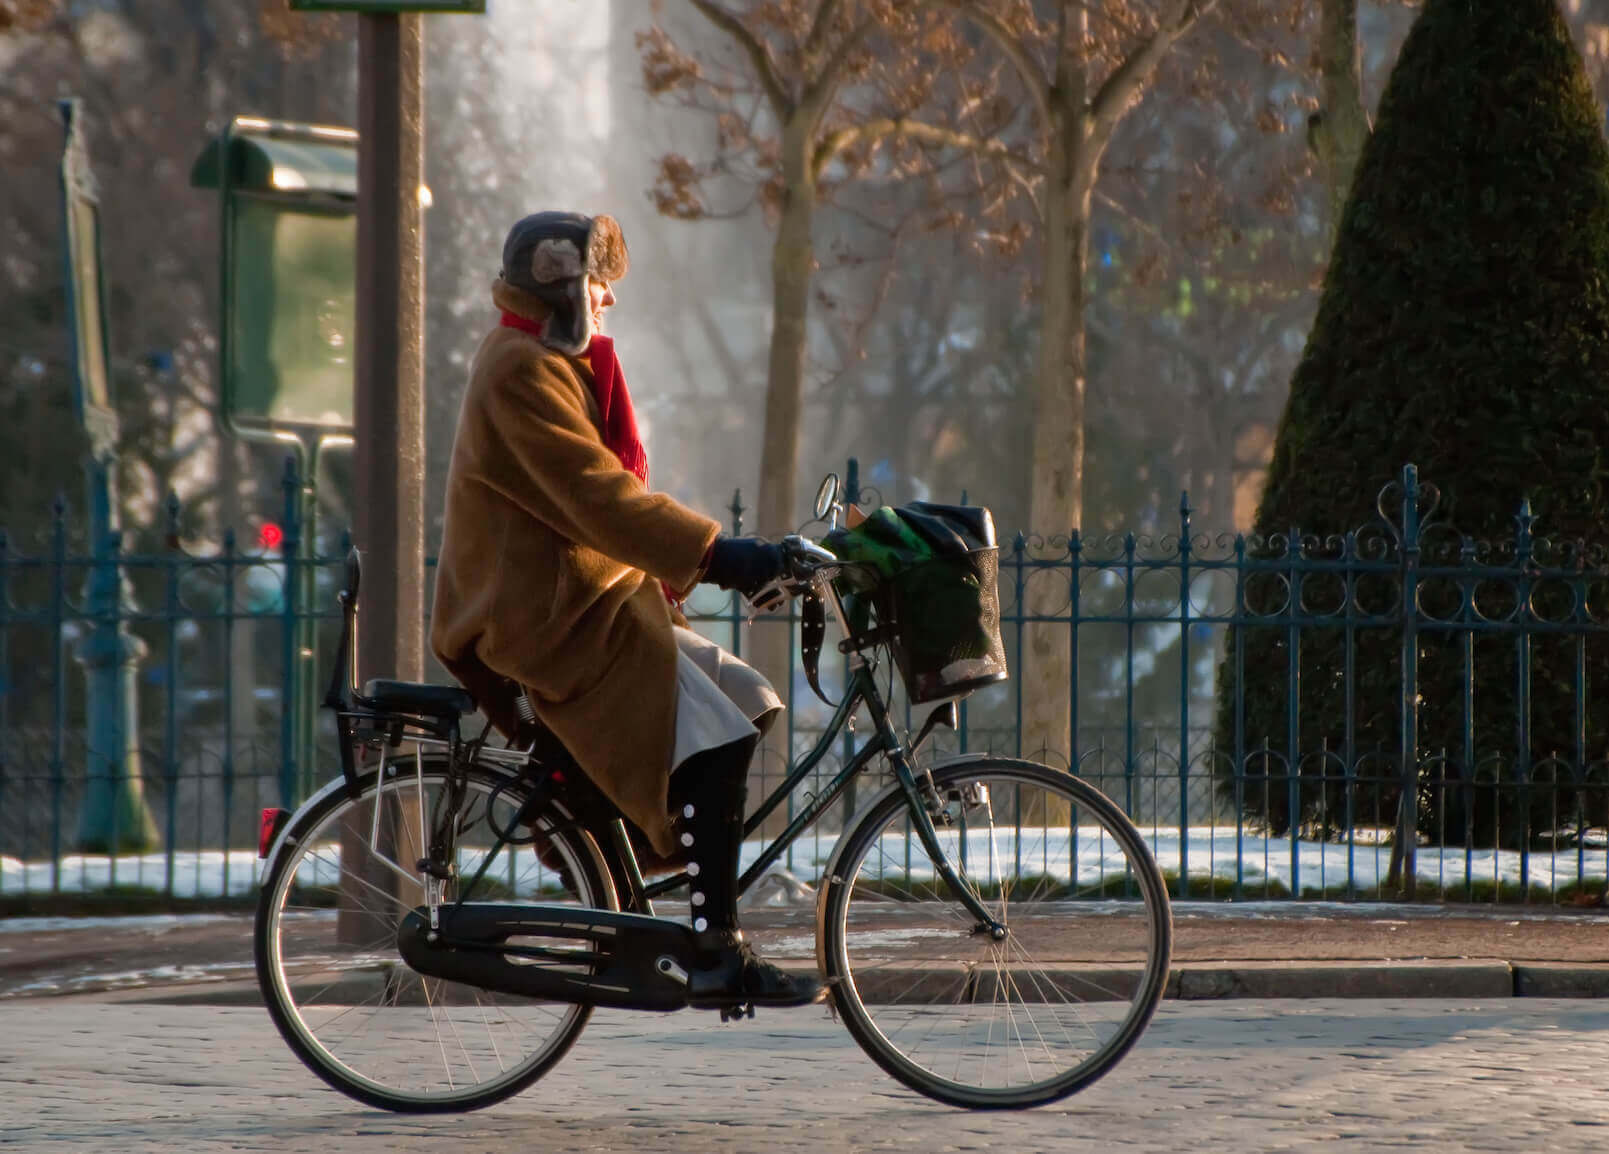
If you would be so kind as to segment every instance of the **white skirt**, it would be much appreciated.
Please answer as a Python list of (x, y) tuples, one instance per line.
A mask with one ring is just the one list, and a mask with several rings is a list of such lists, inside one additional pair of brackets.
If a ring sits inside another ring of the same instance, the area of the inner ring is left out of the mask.
[(675, 743), (671, 762), (673, 771), (694, 754), (744, 739), (759, 732), (755, 723), (784, 705), (766, 677), (713, 642), (682, 626), (673, 626), (678, 649), (678, 688)]

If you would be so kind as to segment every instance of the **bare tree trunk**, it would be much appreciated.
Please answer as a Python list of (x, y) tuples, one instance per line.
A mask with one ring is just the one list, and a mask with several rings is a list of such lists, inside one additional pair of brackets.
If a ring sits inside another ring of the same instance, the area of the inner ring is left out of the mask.
[(773, 325), (770, 344), (757, 525), (761, 533), (776, 534), (791, 531), (799, 517), (795, 502), (799, 428), (805, 366), (808, 304), (813, 267), (812, 229), (815, 197), (814, 183), (803, 172), (806, 163), (801, 156), (798, 175), (788, 172), (784, 203), (773, 252)]
[[(755, 530), (774, 538), (794, 530), (801, 519), (796, 504), (800, 419), (805, 368), (809, 294), (814, 265), (812, 231), (816, 191), (809, 170), (808, 138), (802, 115), (784, 129), (784, 199), (773, 251), (773, 324), (770, 343), (765, 416)], [(768, 678), (786, 703), (791, 681), (790, 630), (775, 621), (750, 630), (750, 662)], [(779, 771), (766, 775), (765, 770), (785, 771), (781, 743), (786, 741), (785, 725), (774, 727), (751, 772), (750, 803), (757, 803), (780, 778)], [(786, 822), (785, 808), (762, 831), (768, 835), (778, 832)]]
[(1353, 174), (1371, 129), (1362, 98), (1361, 59), (1357, 28), (1357, 0), (1322, 0), (1319, 51), (1321, 78), (1321, 107), (1314, 119), (1313, 145), (1324, 167), (1330, 214), (1330, 233), (1333, 239), (1352, 183)]
[[(1036, 378), (1031, 454), (1029, 529), (1047, 539), (1067, 534), (1082, 521), (1086, 382), (1085, 289), (1092, 182), (1088, 177), (1081, 117), (1082, 93), (1063, 90), (1068, 96), (1057, 104), (1050, 142), (1050, 171), (1045, 192), (1040, 363)], [(1069, 630), (1061, 623), (1040, 623), (1026, 629), (1026, 650), (1018, 659), (1023, 698), (1023, 748), (1027, 756), (1071, 763), (1073, 752), (1070, 699), (1073, 683)], [(1065, 614), (1068, 603), (1067, 583), (1059, 572), (1047, 571), (1029, 580), (1025, 608), (1030, 614)]]

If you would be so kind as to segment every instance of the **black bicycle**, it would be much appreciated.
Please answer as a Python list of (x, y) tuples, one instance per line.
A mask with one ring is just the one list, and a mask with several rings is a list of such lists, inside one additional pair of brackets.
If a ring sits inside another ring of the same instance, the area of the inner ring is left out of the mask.
[[(353, 684), (359, 565), (349, 557), (337, 670), (326, 703), (336, 712), (343, 772), (293, 813), (266, 811), (262, 848), (267, 859), (254, 938), (259, 982), (275, 1024), (295, 1053), (329, 1085), (373, 1106), (402, 1111), (460, 1111), (486, 1106), (527, 1088), (567, 1053), (597, 1005), (669, 1012), (687, 1007), (694, 938), (685, 921), (654, 916), (653, 902), (687, 885), (685, 872), (646, 882), (624, 821), (583, 814), (575, 768), (551, 739), (511, 749), (459, 732), (476, 702), (459, 687), (381, 681)], [(841, 770), (811, 796), (741, 875), (747, 892), (861, 775), (882, 771), (887, 783), (833, 838), (816, 887), (815, 962), (844, 1025), (875, 1062), (914, 1091), (969, 1108), (1029, 1108), (1067, 1096), (1109, 1071), (1141, 1035), (1165, 990), (1172, 922), (1164, 881), (1134, 824), (1102, 793), (1067, 773), (1027, 761), (981, 754), (920, 765), (918, 754), (936, 725), (955, 722), (955, 697), (933, 704), (914, 739), (900, 730), (877, 679), (880, 664), (903, 657), (890, 604), (869, 619), (845, 610), (840, 569), (825, 550), (791, 537), (785, 593), (808, 595), (837, 618), (850, 664), (845, 692), (825, 732), (746, 822), (751, 836), (773, 817), (864, 711), (871, 725)], [(827, 479), (817, 505), (836, 519), (836, 478)]]

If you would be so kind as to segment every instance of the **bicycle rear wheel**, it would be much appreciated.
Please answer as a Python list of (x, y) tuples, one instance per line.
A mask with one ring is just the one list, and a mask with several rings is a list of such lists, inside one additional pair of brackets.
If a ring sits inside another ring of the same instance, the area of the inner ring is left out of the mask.
[[(356, 801), (337, 782), (296, 816), (262, 884), (255, 939), (259, 983), (277, 1028), (296, 1054), (329, 1085), (373, 1106), (404, 1112), (462, 1111), (486, 1106), (525, 1089), (564, 1055), (591, 1015), (588, 1007), (538, 1001), (420, 975), (405, 964), (397, 951), (398, 925), (411, 910), (424, 903), (416, 862), (425, 856), (424, 832), (448, 782), (444, 757), (400, 760), (362, 777)], [(608, 910), (619, 906), (596, 844), (554, 810), (537, 820), (561, 869), (544, 867), (532, 849), (505, 847), (467, 901), (566, 903)], [(527, 795), (520, 779), (477, 766), (470, 768), (458, 824), (456, 878), (448, 884), (446, 900), (455, 900), (503, 831), (511, 828)]]
[(933, 780), (952, 823), (938, 826), (939, 845), (963, 882), (1008, 932), (996, 942), (949, 890), (912, 828), (907, 798), (895, 788), (849, 832), (828, 876), (820, 959), (847, 1027), (872, 1058), (902, 1083), (940, 1101), (972, 1108), (1022, 1108), (1057, 1100), (1087, 1085), (1110, 1069), (1141, 1035), (1165, 990), (1171, 940), (1171, 916), (1164, 881), (1138, 833), (1122, 811), (1087, 783), (1039, 764), (980, 757), (933, 770)]

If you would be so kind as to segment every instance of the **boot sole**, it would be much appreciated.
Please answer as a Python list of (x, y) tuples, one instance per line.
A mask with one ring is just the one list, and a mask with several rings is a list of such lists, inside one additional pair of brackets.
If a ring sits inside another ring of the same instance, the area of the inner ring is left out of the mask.
[(734, 993), (718, 997), (706, 997), (690, 1001), (690, 1007), (696, 1009), (729, 1009), (747, 1005), (759, 1008), (797, 1008), (821, 1003), (826, 999), (828, 991), (826, 986), (822, 986), (803, 999), (797, 995), (767, 997)]

